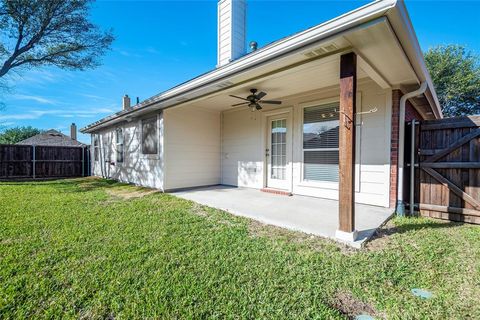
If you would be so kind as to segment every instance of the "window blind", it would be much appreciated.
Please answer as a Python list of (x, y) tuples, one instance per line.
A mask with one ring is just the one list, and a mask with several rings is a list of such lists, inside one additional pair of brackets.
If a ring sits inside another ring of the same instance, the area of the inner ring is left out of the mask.
[(142, 154), (158, 154), (158, 141), (157, 120), (157, 116), (150, 118), (142, 120)]
[(338, 164), (339, 128), (339, 116), (336, 110), (338, 110), (338, 102), (328, 104), (304, 108), (303, 141), (304, 165), (304, 180), (338, 182)]
[(120, 163), (123, 163), (124, 161), (124, 141), (123, 130), (120, 128), (119, 127), (116, 131), (116, 161)]

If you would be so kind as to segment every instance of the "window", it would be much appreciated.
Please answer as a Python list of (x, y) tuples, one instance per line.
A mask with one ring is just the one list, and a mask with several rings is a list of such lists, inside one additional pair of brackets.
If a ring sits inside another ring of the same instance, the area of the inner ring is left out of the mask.
[(94, 135), (94, 161), (99, 161), (99, 140), (98, 135)]
[(123, 129), (119, 128), (117, 129), (116, 130), (116, 162), (121, 163), (125, 162), (124, 161), (124, 142)]
[(142, 154), (158, 154), (158, 137), (157, 120), (157, 116), (150, 118), (142, 120)]
[(304, 173), (303, 171), (304, 180), (338, 182), (339, 172), (339, 115), (336, 111), (339, 106), (338, 102), (309, 107), (304, 108), (303, 143)]
[(286, 171), (287, 164), (286, 155), (286, 151), (287, 119), (279, 119), (271, 121), (271, 173), (271, 178), (276, 179), (282, 180), (286, 180)]

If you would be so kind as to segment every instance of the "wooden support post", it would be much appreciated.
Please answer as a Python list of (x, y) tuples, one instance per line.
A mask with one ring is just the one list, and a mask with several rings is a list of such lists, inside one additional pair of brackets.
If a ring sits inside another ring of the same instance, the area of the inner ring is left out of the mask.
[(339, 130), (339, 231), (336, 236), (350, 241), (355, 241), (355, 142), (355, 126), (356, 102), (357, 68), (356, 53), (351, 53), (345, 54), (340, 57), (340, 99)]

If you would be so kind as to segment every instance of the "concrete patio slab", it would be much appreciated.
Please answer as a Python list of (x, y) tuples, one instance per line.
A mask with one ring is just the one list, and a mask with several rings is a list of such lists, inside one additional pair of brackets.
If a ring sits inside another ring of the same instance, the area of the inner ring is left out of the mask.
[[(292, 230), (299, 231), (336, 240), (335, 235), (338, 225), (338, 201), (297, 195), (288, 196), (265, 193), (255, 189), (224, 186), (212, 186), (172, 192), (173, 195), (205, 205), (223, 210), (233, 214), (254, 219), (264, 223), (286, 228)], [(357, 240), (346, 244), (359, 248), (374, 234), (375, 230), (385, 222), (393, 213), (393, 209), (357, 204), (355, 221), (358, 234)]]

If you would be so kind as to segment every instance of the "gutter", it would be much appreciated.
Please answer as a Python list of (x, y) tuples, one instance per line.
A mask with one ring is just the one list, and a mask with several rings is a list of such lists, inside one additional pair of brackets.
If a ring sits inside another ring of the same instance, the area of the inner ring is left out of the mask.
[(400, 100), (399, 113), (399, 132), (398, 155), (398, 160), (397, 164), (398, 170), (397, 175), (398, 179), (397, 192), (397, 197), (396, 214), (399, 216), (405, 216), (405, 205), (403, 199), (403, 181), (404, 176), (403, 172), (404, 166), (404, 156), (405, 134), (405, 109), (407, 100), (414, 97), (424, 93), (427, 89), (428, 85), (427, 81), (423, 81), (417, 90), (407, 93), (402, 96)]

